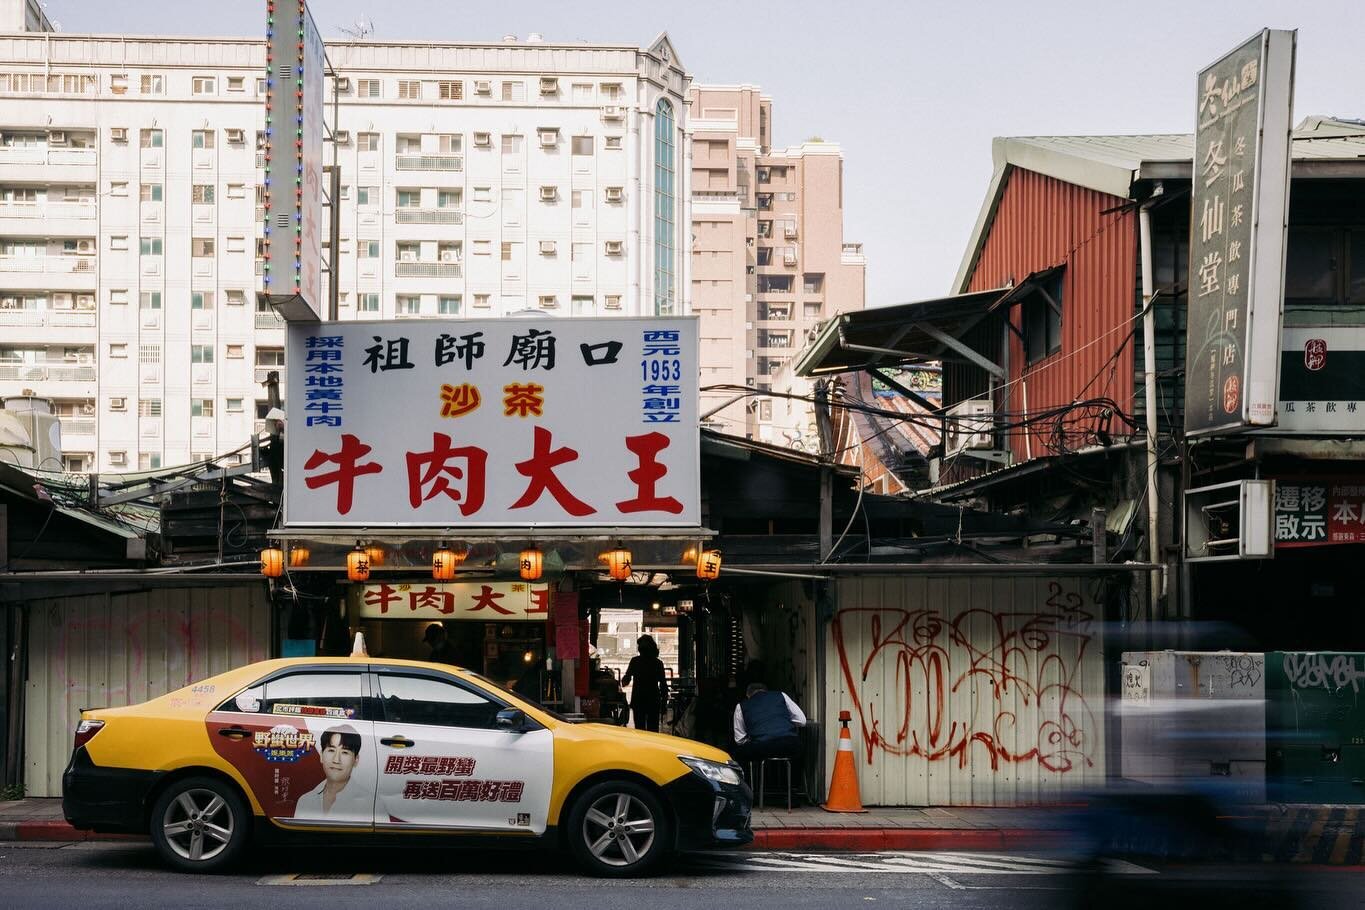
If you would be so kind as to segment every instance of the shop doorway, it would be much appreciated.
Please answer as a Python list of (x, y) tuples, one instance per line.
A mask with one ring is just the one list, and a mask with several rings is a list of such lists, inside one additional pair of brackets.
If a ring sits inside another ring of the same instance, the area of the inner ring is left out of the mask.
[(551, 702), (550, 677), (546, 670), (546, 628), (543, 622), (486, 622), (474, 620), (423, 620), (365, 619), (361, 622), (370, 655), (377, 658), (417, 660), (453, 664), (479, 673), (501, 686), (538, 703)]
[[(625, 675), (631, 659), (638, 653), (637, 640), (646, 633), (655, 639), (671, 690), (679, 674), (679, 637), (676, 619), (663, 615), (661, 610), (623, 608), (601, 610), (596, 649), (592, 652), (600, 672), (611, 673), (625, 703), (629, 703), (634, 684), (622, 687), (620, 683)], [(627, 721), (627, 725), (634, 726), (633, 718)]]

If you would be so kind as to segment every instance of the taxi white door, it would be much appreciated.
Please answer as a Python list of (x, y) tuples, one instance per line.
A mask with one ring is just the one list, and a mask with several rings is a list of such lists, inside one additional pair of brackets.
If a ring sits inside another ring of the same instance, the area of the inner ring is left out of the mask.
[(518, 831), (538, 834), (545, 832), (553, 772), (553, 733), (530, 720), (528, 729), (516, 731), (497, 727), (496, 714), (509, 705), (464, 682), (439, 672), (402, 668), (374, 668), (373, 693), (378, 706), (375, 721), (379, 780), (375, 809), (375, 829), (445, 828), (484, 831)]

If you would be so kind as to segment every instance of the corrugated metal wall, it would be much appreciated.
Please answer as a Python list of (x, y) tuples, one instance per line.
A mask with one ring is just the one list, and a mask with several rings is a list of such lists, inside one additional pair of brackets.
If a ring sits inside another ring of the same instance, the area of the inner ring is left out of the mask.
[(120, 706), (144, 701), (229, 669), (268, 657), (271, 639), (269, 598), (264, 582), (208, 588), (161, 588), (133, 593), (83, 596), (36, 601), (30, 604), (28, 675), (25, 694), (25, 780), (28, 796), (61, 796), (61, 772), (70, 756), (73, 730), (82, 708)]
[(1104, 778), (1104, 676), (1099, 623), (1103, 613), (1093, 594), (1098, 581), (1061, 571), (1054, 577), (976, 575), (930, 576), (876, 576), (842, 579), (837, 583), (838, 607), (827, 652), (826, 750), (831, 757), (837, 744), (839, 710), (849, 710), (862, 802), (872, 806), (1002, 806), (1042, 803), (1102, 785)]
[[(1125, 200), (1017, 168), (1011, 173), (969, 284), (969, 291), (989, 290), (1021, 281), (1032, 272), (1065, 264), (1061, 351), (1026, 367), (1020, 338), (1011, 335), (1008, 397), (995, 403), (998, 410), (1017, 414), (1025, 412), (1021, 378), (1027, 382), (1028, 412), (1033, 413), (1069, 403), (1078, 396), (1111, 398), (1132, 414), (1135, 343), (1131, 340), (1114, 362), (1109, 362), (1128, 334), (1135, 311), (1136, 251), (1136, 214), (1130, 209), (1100, 214), (1123, 204)], [(1046, 454), (1051, 425), (1032, 429), (1031, 455)], [(1027, 457), (1023, 431), (1013, 433), (1010, 444), (1017, 461)], [(963, 367), (958, 366), (945, 373), (945, 383), (961, 382)], [(1019, 306), (1010, 316), (1019, 326)], [(950, 401), (960, 398), (953, 389)]]

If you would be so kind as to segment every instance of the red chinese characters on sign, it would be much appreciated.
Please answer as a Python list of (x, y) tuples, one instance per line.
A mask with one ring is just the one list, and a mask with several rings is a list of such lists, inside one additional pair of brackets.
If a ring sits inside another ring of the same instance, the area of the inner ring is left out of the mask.
[[(441, 493), (458, 504), (462, 514), (468, 516), (478, 511), (484, 504), (487, 452), (475, 446), (455, 447), (447, 434), (433, 433), (432, 450), (427, 452), (408, 452), (406, 456), (409, 486), (409, 500), (414, 509)], [(463, 491), (451, 485), (452, 481), (465, 480)]]
[(683, 505), (674, 497), (659, 497), (655, 490), (656, 483), (666, 475), (668, 469), (656, 459), (658, 454), (670, 444), (669, 438), (662, 433), (653, 432), (626, 438), (626, 447), (639, 458), (639, 466), (627, 475), (637, 487), (637, 494), (634, 498), (616, 503), (618, 509), (625, 514), (646, 511), (660, 511), (678, 514), (683, 511)]
[(1327, 344), (1325, 339), (1315, 338), (1306, 340), (1304, 350), (1304, 361), (1305, 369), (1314, 372), (1322, 370), (1326, 366)]
[(487, 609), (492, 613), (508, 616), (513, 615), (514, 611), (498, 605), (498, 601), (503, 599), (506, 595), (496, 592), (490, 585), (482, 585), (480, 593), (476, 596), (476, 601), (470, 612), (479, 612)]
[(382, 466), (376, 462), (359, 463), (373, 449), (351, 434), (341, 434), (341, 449), (335, 453), (327, 453), (316, 449), (304, 464), (305, 471), (314, 471), (327, 463), (337, 464), (337, 469), (330, 472), (307, 475), (304, 480), (308, 488), (313, 489), (332, 484), (337, 484), (337, 513), (344, 516), (350, 512), (354, 498), (354, 487), (356, 479), (363, 476), (382, 472)]
[(519, 499), (511, 505), (512, 509), (526, 508), (536, 503), (545, 492), (549, 492), (564, 511), (573, 516), (580, 517), (595, 513), (596, 509), (574, 496), (555, 473), (555, 468), (578, 459), (580, 453), (566, 446), (552, 450), (552, 439), (550, 431), (537, 426), (534, 430), (534, 452), (530, 459), (516, 464), (517, 471), (529, 479), (528, 486)]
[(360, 596), (360, 616), (369, 618), (402, 617), (439, 619), (546, 620), (555, 601), (548, 585), (529, 585), (524, 582), (453, 582), (444, 584), (374, 583), (365, 585)]

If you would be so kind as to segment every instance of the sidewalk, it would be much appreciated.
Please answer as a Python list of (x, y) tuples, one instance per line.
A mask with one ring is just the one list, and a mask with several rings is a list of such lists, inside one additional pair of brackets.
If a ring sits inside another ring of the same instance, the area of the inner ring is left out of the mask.
[[(755, 848), (782, 850), (825, 850), (867, 852), (883, 850), (979, 850), (984, 851), (1045, 850), (1063, 843), (1059, 828), (1064, 810), (1041, 808), (872, 808), (861, 814), (828, 813), (818, 807), (776, 808), (754, 809)], [(1365, 806), (1275, 805), (1250, 808), (1245, 811), (1260, 835), (1262, 861), (1329, 865), (1361, 865), (1365, 860)], [(0, 841), (50, 841), (123, 840), (133, 836), (94, 834), (73, 829), (64, 821), (59, 800), (33, 798), (0, 803)]]

